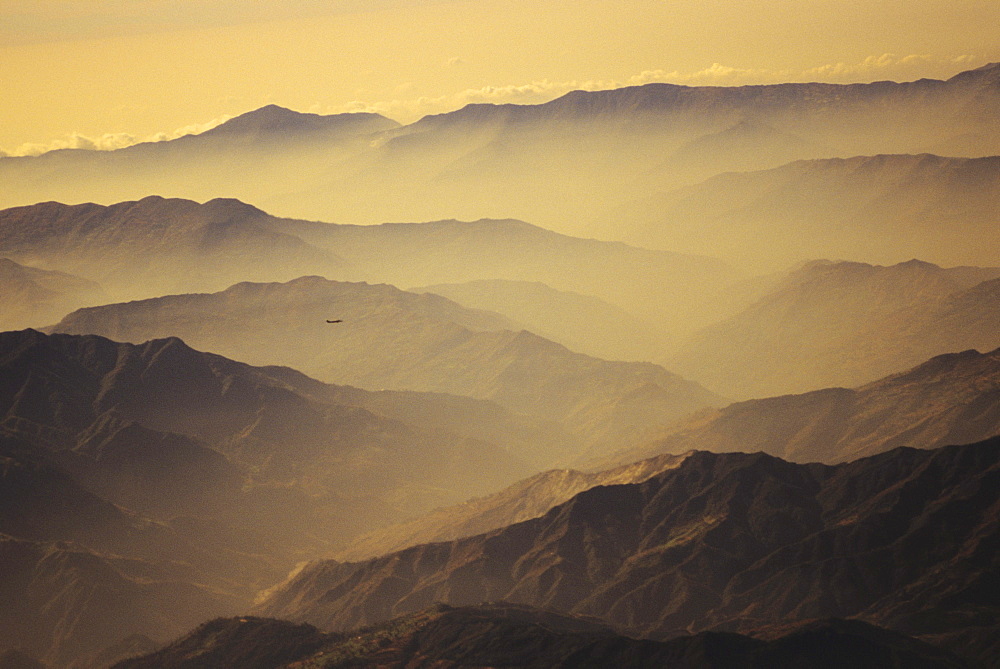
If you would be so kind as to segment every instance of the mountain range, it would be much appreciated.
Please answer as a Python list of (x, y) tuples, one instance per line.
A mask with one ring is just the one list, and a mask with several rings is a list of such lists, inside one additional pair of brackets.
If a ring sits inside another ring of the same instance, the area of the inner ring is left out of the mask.
[(475, 104), (403, 125), (377, 114), (304, 114), (270, 104), (198, 134), (111, 151), (64, 150), (0, 160), (0, 363), (0, 668), (428, 666), (986, 667), (1000, 659), (1000, 248), (995, 215), (1000, 209), (1000, 63), (937, 81), (701, 87), (658, 84), (573, 93), (536, 105)]
[[(237, 200), (216, 199), (200, 204), (192, 201), (151, 196), (106, 207), (92, 204), (70, 206), (50, 202), (0, 211), (0, 252), (19, 263), (43, 269), (66, 270), (100, 283), (115, 300), (138, 299), (174, 293), (217, 291), (241, 281), (286, 281), (308, 274), (340, 280), (378, 282), (407, 286), (489, 280), (542, 282), (558, 291), (570, 291), (603, 299), (657, 329), (687, 333), (743, 305), (719, 297), (729, 285), (746, 277), (718, 260), (565, 236), (516, 220), (441, 221), (370, 226), (342, 225), (278, 218)], [(622, 336), (622, 345), (604, 344), (615, 359), (626, 359), (635, 352), (637, 335)], [(31, 323), (40, 328), (50, 322)]]
[(882, 154), (920, 154), (978, 157), (1000, 154), (1000, 140), (993, 122), (1000, 98), (1000, 66), (993, 64), (943, 80), (839, 85), (818, 83), (731, 87), (694, 87), (654, 84), (603, 91), (576, 91), (541, 105), (470, 105), (454, 112), (426, 117), (406, 126), (372, 115), (317, 117), (270, 106), (245, 114), (201, 135), (107, 152), (76, 150), (0, 160), (0, 177), (6, 185), (2, 206), (23, 205), (45, 200), (115, 202), (157, 193), (200, 200), (223, 196), (249, 201), (289, 217), (359, 223), (513, 216), (576, 235), (596, 211), (616, 202), (630, 203), (652, 192), (693, 184), (724, 171), (770, 169), (794, 160)]
[[(299, 560), (320, 555), (358, 532), (503, 486), (533, 471), (502, 447), (476, 438), (476, 432), (501, 435), (517, 429), (530, 434), (531, 424), (481, 409), (482, 427), (471, 426), (463, 407), (411, 392), (398, 411), (426, 414), (419, 428), (333, 398), (363, 398), (365, 391), (327, 386), (286, 368), (256, 368), (191, 349), (174, 337), (134, 346), (92, 336), (46, 335), (28, 330), (0, 333), (0, 547), (4, 568), (0, 646), (19, 646), (59, 666), (101, 650), (134, 633), (164, 641), (203, 620), (247, 608), (256, 592), (276, 581)], [(371, 404), (394, 404), (392, 397), (372, 397)], [(464, 436), (446, 430), (453, 425), (464, 425)]]
[[(360, 386), (371, 390), (390, 389), (455, 394), (494, 402), (516, 412), (558, 422), (578, 440), (576, 455), (591, 447), (607, 446), (701, 408), (724, 403), (718, 396), (653, 364), (606, 361), (579, 354), (529, 332), (506, 330), (502, 317), (466, 309), (438, 295), (409, 293), (390, 286), (335, 282), (316, 277), (305, 277), (283, 284), (238, 284), (220, 293), (179, 295), (85, 309), (72, 313), (51, 329), (57, 332), (100, 335), (136, 343), (163, 336), (180, 336), (191, 345), (255, 364), (286, 364), (327, 382)], [(565, 453), (533, 460), (548, 467), (575, 454)]]
[(737, 313), (699, 331), (665, 362), (670, 368), (733, 398), (762, 397), (834, 386), (853, 387), (911, 367), (935, 355), (974, 348), (985, 351), (1000, 347), (1000, 267), (942, 267), (922, 261), (913, 260), (891, 266), (874, 266), (863, 263), (815, 261), (794, 270), (772, 285), (759, 299)]
[[(647, 196), (597, 217), (591, 228), (594, 234), (614, 225), (623, 240), (650, 248), (662, 248), (690, 253), (709, 253), (754, 269), (777, 269), (808, 258), (831, 257), (891, 264), (915, 257), (946, 265), (988, 265), (997, 262), (993, 249), (1000, 245), (994, 214), (1000, 207), (1000, 160), (997, 156), (972, 158), (931, 155), (864, 155), (795, 161), (768, 170), (731, 172), (716, 175), (699, 184)], [(969, 246), (969, 238), (979, 239), (981, 243)]]
[(825, 620), (804, 625), (769, 640), (728, 633), (706, 633), (660, 642), (627, 638), (592, 620), (514, 604), (495, 604), (460, 607), (438, 606), (347, 634), (323, 633), (309, 625), (252, 617), (212, 620), (164, 649), (114, 665), (118, 669), (193, 669), (207, 664), (262, 669), (309, 666), (396, 667), (434, 666), (439, 667), (495, 666), (540, 667), (695, 666), (707, 669), (740, 669), (786, 666), (882, 668), (890, 665), (941, 669), (966, 665), (957, 657), (925, 643), (857, 621)]
[(659, 438), (590, 464), (604, 467), (664, 453), (683, 453), (694, 447), (718, 451), (766, 452), (792, 461), (835, 463), (875, 454), (899, 446), (933, 448), (947, 444), (976, 441), (1000, 434), (1000, 348), (984, 354), (973, 350), (938, 356), (905, 372), (898, 373), (853, 389), (833, 388), (735, 403), (719, 410), (707, 410), (671, 425)]
[(553, 469), (519, 481), (504, 490), (361, 535), (330, 556), (344, 561), (358, 561), (421, 544), (463, 538), (541, 516), (580, 492), (601, 485), (639, 483), (668, 469), (676, 468), (689, 454), (699, 449), (720, 452), (765, 452), (790, 461), (835, 463), (878, 454), (899, 446), (933, 448), (952, 443), (976, 442), (1000, 434), (1000, 350), (987, 355), (969, 351), (937, 357), (906, 373), (894, 375), (856, 390), (828, 389), (802, 395), (776, 397), (733, 404), (721, 409), (705, 410), (681, 420), (653, 438), (638, 441), (616, 453), (581, 463), (585, 470)]
[(973, 661), (988, 662), (995, 644), (1000, 603), (992, 583), (997, 570), (998, 505), (995, 492), (1000, 474), (1000, 441), (995, 439), (977, 444), (925, 450), (903, 448), (838, 466), (792, 464), (764, 454), (694, 452), (676, 466), (641, 483), (597, 487), (583, 492), (538, 518), (456, 541), (423, 545), (362, 562), (319, 561), (308, 565), (271, 593), (259, 610), (264, 614), (335, 631), (383, 622), (439, 601), (456, 607), (501, 600), (599, 618), (628, 633), (661, 640), (709, 630), (742, 632), (814, 618), (847, 617), (932, 639)]
[(19, 262), (40, 268), (58, 268), (98, 282), (114, 297), (131, 299), (185, 290), (221, 289), (237, 281), (258, 278), (287, 280), (303, 274), (328, 272), (339, 265), (337, 257), (315, 248), (293, 236), (271, 231), (266, 226), (267, 214), (237, 201), (215, 199), (204, 204), (151, 196), (136, 202), (124, 202), (106, 207), (88, 203), (72, 206), (49, 202), (0, 211), (0, 252)]

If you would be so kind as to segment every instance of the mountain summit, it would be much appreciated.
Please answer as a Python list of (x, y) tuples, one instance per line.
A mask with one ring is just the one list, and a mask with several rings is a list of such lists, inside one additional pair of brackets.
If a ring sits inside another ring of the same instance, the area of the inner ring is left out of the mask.
[(323, 116), (318, 114), (297, 112), (272, 104), (231, 119), (201, 134), (201, 137), (231, 137), (242, 136), (247, 138), (264, 139), (270, 136), (275, 137), (301, 135), (310, 133), (333, 132), (343, 135), (354, 133), (359, 134), (387, 130), (399, 125), (395, 122), (380, 115), (371, 113), (354, 113)]

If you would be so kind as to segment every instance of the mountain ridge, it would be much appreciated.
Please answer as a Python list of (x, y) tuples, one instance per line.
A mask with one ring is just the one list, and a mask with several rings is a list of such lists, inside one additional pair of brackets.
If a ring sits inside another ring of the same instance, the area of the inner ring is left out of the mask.
[[(66, 317), (53, 331), (98, 334), (135, 342), (176, 333), (196, 346), (257, 364), (281, 364), (300, 369), (324, 381), (370, 388), (445, 393), (492, 401), (514, 412), (556, 422), (580, 440), (576, 453), (538, 454), (550, 463), (578, 456), (590, 446), (600, 450), (618, 439), (721, 400), (718, 396), (652, 363), (607, 361), (580, 354), (526, 331), (504, 330), (501, 317), (467, 310), (437, 295), (408, 293), (387, 285), (354, 284), (309, 277), (282, 284), (239, 284), (219, 293), (173, 296), (81, 310)], [(252, 323), (257, 335), (251, 340), (242, 335)], [(326, 324), (331, 315), (345, 323)]]
[(667, 365), (730, 396), (742, 399), (803, 392), (830, 386), (856, 387), (918, 364), (935, 355), (972, 348), (991, 350), (1000, 345), (1000, 338), (994, 325), (998, 294), (995, 285), (1000, 275), (1000, 267), (942, 267), (913, 259), (890, 267), (856, 262), (813, 261), (789, 273), (758, 300), (732, 316), (699, 331), (670, 360)]
[[(439, 602), (460, 606), (501, 599), (575, 614), (596, 615), (630, 633), (658, 639), (710, 629), (740, 632), (797, 619), (849, 616), (910, 634), (973, 634), (983, 643), (996, 627), (999, 600), (992, 594), (979, 601), (966, 583), (985, 583), (997, 565), (990, 548), (999, 530), (994, 486), (1000, 473), (1000, 439), (930, 451), (904, 448), (837, 466), (791, 464), (765, 454), (715, 454), (698, 451), (673, 468), (641, 483), (593, 488), (550, 510), (545, 516), (458, 541), (422, 545), (360, 563), (312, 563), (270, 594), (260, 612), (336, 631), (383, 620)], [(958, 611), (980, 610), (983, 621), (967, 627)]]
[[(947, 155), (1000, 155), (1000, 136), (987, 120), (995, 116), (1000, 100), (989, 69), (941, 80), (858, 84), (785, 84), (733, 87), (689, 87), (660, 83), (605, 91), (576, 91), (540, 105), (470, 106), (401, 126), (385, 119), (351, 133), (307, 133), (258, 143), (252, 130), (239, 141), (223, 141), (230, 133), (219, 131), (109, 152), (76, 151), (0, 160), (0, 176), (9, 185), (0, 207), (50, 200), (113, 202), (156, 192), (203, 199), (222, 193), (253, 202), (282, 215), (310, 219), (374, 223), (406, 217), (422, 220), (511, 216), (578, 233), (597, 208), (628, 202), (652, 192), (697, 183), (722, 171), (774, 168), (793, 159), (930, 151)], [(768, 151), (760, 133), (751, 133), (744, 145), (703, 159), (696, 165), (677, 160), (664, 170), (664, 160), (683, 146), (749, 124), (773, 128), (779, 137), (792, 138), (781, 152)], [(283, 117), (289, 113), (266, 108), (229, 122), (254, 126), (255, 117)], [(604, 226), (600, 235), (613, 238), (617, 229)], [(311, 116), (292, 116), (299, 124)]]

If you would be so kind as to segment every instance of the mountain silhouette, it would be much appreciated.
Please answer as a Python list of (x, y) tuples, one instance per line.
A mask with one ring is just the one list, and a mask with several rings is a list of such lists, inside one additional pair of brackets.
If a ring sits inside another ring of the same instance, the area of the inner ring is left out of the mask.
[[(0, 159), (0, 176), (6, 187), (0, 206), (18, 206), (49, 200), (110, 203), (162, 192), (204, 201), (220, 194), (252, 202), (283, 215), (306, 219), (369, 223), (454, 217), (474, 219), (501, 213), (578, 235), (597, 209), (634, 201), (649, 194), (699, 182), (723, 171), (774, 168), (790, 160), (936, 152), (942, 155), (978, 157), (1000, 154), (1000, 139), (992, 122), (998, 107), (995, 69), (979, 68), (944, 81), (880, 82), (847, 85), (810, 83), (727, 87), (692, 87), (658, 83), (603, 91), (575, 91), (541, 105), (471, 105), (453, 112), (428, 116), (404, 127), (374, 115), (315, 116), (268, 106), (198, 135), (111, 151), (58, 151), (34, 157)], [(724, 152), (703, 151), (704, 160), (664, 162), (668, 156), (723, 142), (733, 136)], [(602, 236), (614, 235), (614, 228), (604, 227)]]
[[(47, 335), (30, 330), (0, 333), (0, 559), (5, 569), (0, 646), (21, 646), (56, 666), (97, 653), (134, 633), (165, 641), (200, 621), (249, 607), (255, 592), (275, 582), (298, 561), (331, 550), (352, 535), (436, 506), (499, 488), (531, 471), (499, 446), (433, 426), (461, 424), (447, 404), (434, 397), (374, 397), (371, 404), (398, 405), (400, 413), (428, 411), (420, 428), (335, 400), (337, 396), (364, 399), (364, 390), (332, 388), (286, 368), (256, 368), (188, 348), (176, 337), (131, 346), (94, 336)], [(492, 420), (496, 430), (530, 430), (530, 424)]]
[(422, 545), (379, 558), (353, 563), (322, 561), (310, 564), (272, 593), (260, 609), (266, 615), (312, 624), (331, 631), (373, 624), (440, 602), (455, 606), (502, 600), (598, 617), (624, 631), (662, 640), (706, 630), (748, 631), (763, 627), (822, 617), (850, 617), (905, 633), (933, 636), (936, 642), (982, 662), (995, 636), (999, 601), (989, 584), (998, 566), (994, 546), (998, 529), (995, 490), (1000, 442), (995, 440), (934, 450), (901, 449), (838, 466), (796, 465), (762, 454), (692, 454), (679, 465), (641, 483), (598, 487), (582, 492), (542, 517), (457, 541)]
[(53, 201), (0, 211), (0, 251), (15, 260), (25, 256), (41, 266), (64, 270), (99, 282), (112, 296), (134, 298), (181, 290), (220, 289), (239, 280), (259, 278), (288, 280), (304, 273), (335, 270), (341, 263), (334, 254), (314, 248), (296, 237), (268, 230), (266, 213), (236, 200), (216, 199), (200, 204), (191, 201), (150, 196), (138, 201), (120, 203), (107, 207), (94, 204), (67, 206)]
[(877, 668), (901, 663), (909, 667), (940, 668), (965, 666), (959, 658), (917, 640), (857, 621), (823, 620), (789, 631), (777, 638), (764, 640), (730, 633), (711, 632), (662, 642), (626, 638), (592, 620), (514, 604), (499, 604), (459, 607), (441, 605), (348, 634), (324, 634), (310, 626), (253, 617), (212, 620), (166, 648), (114, 666), (119, 669), (141, 669), (147, 667), (191, 668), (213, 662), (214, 666), (271, 667), (309, 666), (310, 661), (361, 667), (434, 665), (441, 666), (569, 667), (646, 666), (695, 666), (716, 669), (787, 666), (836, 667), (848, 666)]

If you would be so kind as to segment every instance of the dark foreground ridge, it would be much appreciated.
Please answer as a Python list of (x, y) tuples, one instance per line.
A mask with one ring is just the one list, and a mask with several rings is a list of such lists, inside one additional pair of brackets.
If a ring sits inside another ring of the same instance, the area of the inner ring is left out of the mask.
[(805, 666), (816, 668), (941, 668), (966, 666), (960, 660), (923, 642), (858, 621), (832, 619), (812, 622), (768, 640), (730, 633), (709, 632), (664, 642), (630, 639), (594, 621), (519, 605), (497, 604), (455, 608), (440, 605), (348, 634), (323, 634), (313, 626), (263, 618), (215, 619), (158, 652), (118, 663), (116, 669), (190, 669), (216, 667), (267, 669), (282, 667), (603, 667), (645, 666), (723, 669)]
[(724, 630), (746, 633), (758, 628), (809, 619), (854, 617), (907, 634), (924, 635), (973, 659), (991, 658), (1000, 619), (1000, 592), (995, 586), (1000, 568), (1000, 437), (980, 443), (928, 451), (905, 448), (838, 466), (792, 464), (764, 454), (694, 452), (679, 465), (642, 483), (593, 488), (550, 510), (545, 516), (458, 541), (417, 546), (391, 555), (358, 563), (316, 562), (273, 592), (262, 610), (264, 614), (314, 624), (328, 630), (344, 630), (389, 619), (440, 602), (457, 606), (502, 600), (555, 609), (569, 614), (597, 616), (629, 634), (662, 640), (694, 632)]

